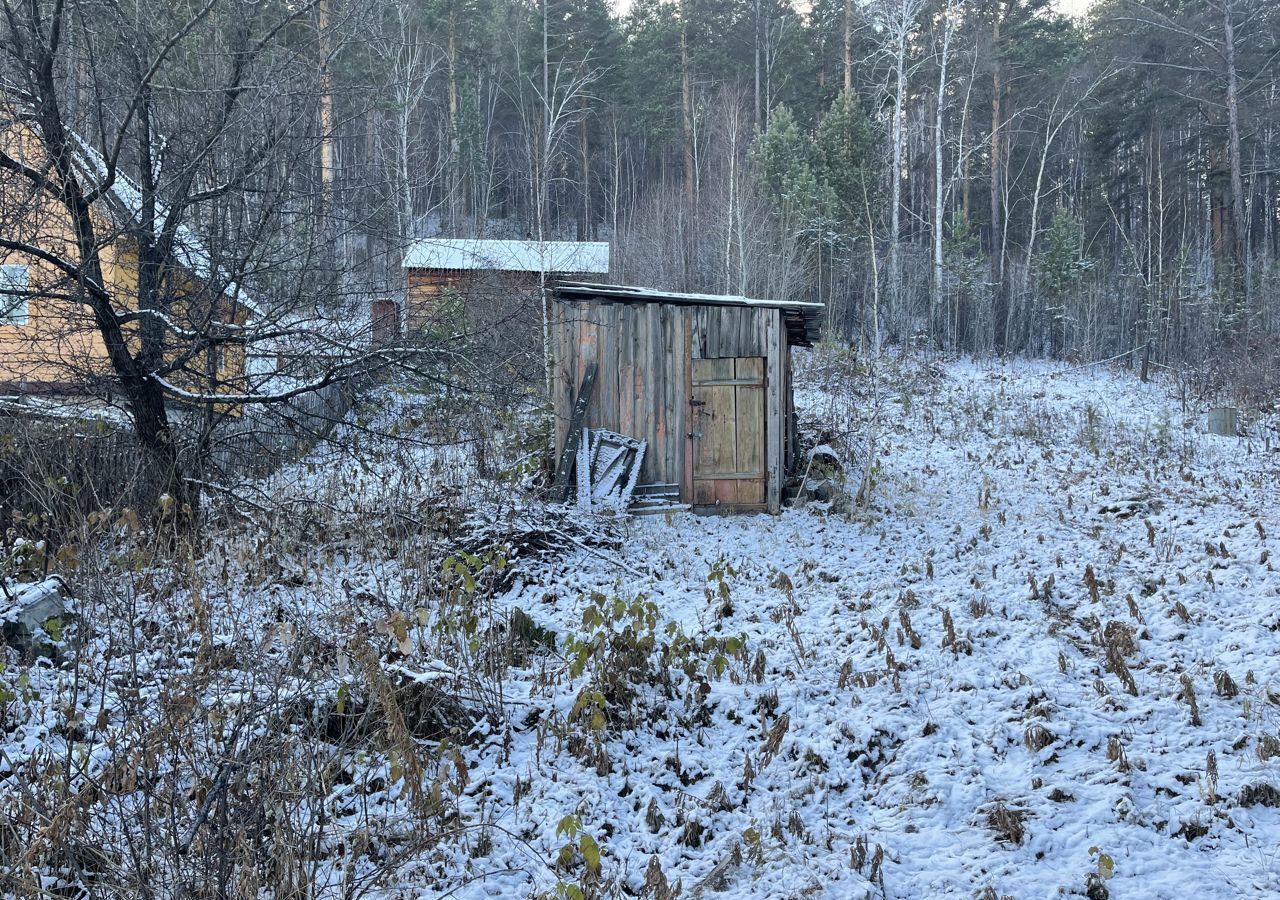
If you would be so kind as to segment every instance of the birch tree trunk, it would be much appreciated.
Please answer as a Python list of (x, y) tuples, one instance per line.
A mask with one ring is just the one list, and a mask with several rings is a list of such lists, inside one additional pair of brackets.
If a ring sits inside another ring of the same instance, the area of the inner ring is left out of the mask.
[(318, 8), (318, 25), (320, 66), (319, 111), (320, 145), (320, 173), (323, 217), (327, 219), (333, 204), (334, 180), (334, 117), (331, 70), (332, 49), (330, 39), (331, 0), (320, 0)]
[(929, 321), (932, 328), (939, 310), (943, 308), (944, 200), (943, 170), (944, 158), (943, 126), (950, 46), (954, 27), (954, 0), (948, 0), (944, 13), (944, 32), (939, 64), (939, 76), (934, 127), (934, 198), (933, 273)]
[(1247, 223), (1245, 219), (1246, 208), (1242, 176), (1239, 100), (1239, 79), (1236, 61), (1236, 42), (1234, 12), (1234, 0), (1223, 0), (1221, 8), (1224, 32), (1224, 60), (1226, 71), (1226, 91), (1229, 131), (1229, 154), (1232, 236), (1231, 251), (1235, 270), (1232, 274), (1233, 287), (1237, 290), (1243, 287), (1246, 316), (1253, 313), (1251, 290), (1250, 254), (1246, 242)]
[(844, 0), (843, 21), (843, 89), (850, 92), (853, 88), (853, 0)]
[(902, 185), (907, 79), (907, 60), (908, 40), (920, 7), (918, 0), (896, 0), (889, 17), (893, 47), (895, 88), (891, 136), (892, 144), (891, 199), (889, 245), (889, 284), (891, 315), (891, 328), (900, 326), (901, 298), (900, 230), (901, 224)]
[(1002, 75), (1000, 59), (1000, 43), (1001, 5), (997, 2), (992, 25), (992, 87), (990, 153), (990, 209), (991, 213), (990, 264), (990, 278), (993, 294), (993, 342), (997, 352), (1003, 352), (1007, 328), (1007, 298), (1003, 289), (1003, 244), (1001, 240), (1001, 187), (1002, 146), (1001, 121)]

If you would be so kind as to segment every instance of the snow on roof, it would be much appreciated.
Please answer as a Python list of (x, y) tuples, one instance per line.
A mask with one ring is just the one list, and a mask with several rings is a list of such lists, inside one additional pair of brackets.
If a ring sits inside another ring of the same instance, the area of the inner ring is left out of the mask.
[(804, 301), (759, 299), (735, 295), (721, 295), (657, 290), (645, 287), (622, 285), (596, 284), (585, 282), (559, 281), (553, 289), (558, 299), (566, 301), (599, 300), (627, 302), (716, 306), (738, 306), (775, 309), (781, 310), (791, 344), (809, 347), (820, 338), (824, 304)]
[[(206, 248), (190, 228), (180, 224), (175, 233), (174, 253), (179, 263), (193, 275), (206, 281), (225, 281), (223, 294), (232, 298), (254, 315), (262, 316), (263, 310), (240, 285), (214, 264)], [(117, 168), (109, 191), (121, 211), (131, 219), (130, 224), (138, 224), (142, 214), (143, 196), (140, 188)], [(70, 132), (77, 145), (79, 160), (88, 173), (97, 178), (105, 180), (110, 175), (106, 161), (90, 143), (78, 134)], [(157, 200), (155, 214), (158, 221), (166, 221), (170, 213), (168, 207)]]
[(609, 244), (605, 242), (536, 241), (432, 238), (415, 241), (405, 254), (404, 267), (408, 269), (476, 270), (602, 274), (609, 272)]
[(658, 290), (646, 287), (626, 285), (598, 284), (587, 282), (559, 281), (555, 291), (565, 299), (579, 299), (596, 297), (644, 302), (664, 302), (690, 305), (725, 305), (820, 311), (825, 308), (824, 304), (806, 301), (761, 299), (729, 294), (711, 294)]

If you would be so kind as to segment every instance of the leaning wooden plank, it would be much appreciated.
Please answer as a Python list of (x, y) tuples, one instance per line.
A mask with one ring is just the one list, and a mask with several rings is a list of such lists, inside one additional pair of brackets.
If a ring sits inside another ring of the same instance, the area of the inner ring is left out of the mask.
[(591, 487), (591, 462), (593, 455), (592, 437), (590, 431), (584, 428), (581, 433), (581, 437), (577, 455), (577, 505), (584, 511), (589, 512), (592, 506)]
[(594, 388), (598, 364), (592, 362), (587, 365), (574, 406), (563, 450), (555, 477), (553, 494), (559, 502), (565, 502), (568, 498), (570, 490), (570, 477), (577, 454), (583, 429), (583, 425)]

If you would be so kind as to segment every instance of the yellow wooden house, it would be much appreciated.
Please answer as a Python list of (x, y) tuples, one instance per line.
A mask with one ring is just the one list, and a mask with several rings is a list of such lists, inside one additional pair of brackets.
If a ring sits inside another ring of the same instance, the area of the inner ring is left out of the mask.
[[(0, 249), (0, 394), (100, 395), (110, 392), (113, 372), (91, 308), (83, 302), (83, 288), (56, 261), (79, 264), (70, 216), (56, 199), (34, 186), (28, 177), (0, 168), (0, 233), (11, 241), (32, 246), (39, 253)], [(171, 358), (190, 343), (180, 335), (214, 327), (244, 326), (262, 313), (255, 302), (236, 284), (228, 283), (189, 228), (179, 227), (170, 275), (179, 282), (168, 286), (172, 294), (183, 299), (166, 309), (166, 358)], [(127, 231), (141, 213), (142, 194), (132, 182), (117, 172), (114, 183), (92, 206), (105, 287), (113, 296), (118, 314), (137, 310), (138, 251)], [(216, 384), (220, 393), (244, 382), (245, 354), (240, 345), (227, 345), (195, 356), (172, 377), (181, 387), (200, 389)], [(36, 134), (16, 117), (0, 118), (0, 151), (36, 172), (48, 169), (46, 155)], [(78, 138), (77, 162), (88, 185), (98, 183), (107, 170), (103, 158), (85, 141)], [(123, 326), (131, 341), (138, 340), (138, 321)]]

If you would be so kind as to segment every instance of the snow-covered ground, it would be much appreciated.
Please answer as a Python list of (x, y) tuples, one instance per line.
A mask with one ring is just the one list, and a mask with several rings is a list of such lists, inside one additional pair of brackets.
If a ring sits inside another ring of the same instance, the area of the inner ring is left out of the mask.
[[(286, 819), (326, 860), (306, 870), (317, 896), (431, 897), (648, 896), (801, 897), (1267, 897), (1280, 895), (1280, 581), (1268, 556), (1280, 533), (1280, 456), (1245, 440), (1204, 435), (1200, 410), (1182, 408), (1170, 383), (1141, 384), (1132, 374), (1046, 365), (955, 362), (937, 367), (904, 362), (883, 376), (878, 397), (802, 391), (808, 415), (836, 433), (877, 405), (867, 503), (803, 503), (776, 517), (649, 517), (612, 522), (613, 547), (570, 535), (539, 560), (452, 557), (442, 584), (426, 578), (452, 550), (447, 540), (403, 537), (461, 531), (428, 468), (447, 475), (470, 464), (426, 443), (386, 454), (306, 462), (263, 489), (255, 524), (214, 546), (197, 582), (143, 575), (126, 598), (85, 596), (79, 673), (44, 662), (0, 669), (0, 720), (10, 739), (0, 760), (0, 798), (7, 812), (35, 781), (22, 773), (75, 758), (104, 785), (139, 758), (187, 848), (173, 857), (176, 873), (210, 840), (208, 792), (224, 791), (282, 836)], [(443, 745), (404, 715), (358, 750), (300, 725), (298, 709), (341, 709), (391, 679), (452, 691), (491, 715)], [(86, 832), (105, 845), (137, 821), (137, 794), (94, 791)], [(154, 750), (175, 727), (212, 749), (156, 763)], [(500, 664), (485, 624), (515, 622)], [(493, 529), (527, 514), (516, 501), (488, 513)], [(335, 526), (332, 510), (358, 511), (365, 527)], [(251, 809), (256, 778), (272, 801), (266, 814)], [(294, 760), (316, 760), (320, 790)], [(405, 728), (417, 735), (418, 763), (405, 748)]]
[[(1280, 533), (1280, 458), (1238, 440), (1204, 436), (1194, 410), (1184, 415), (1166, 384), (1143, 385), (1131, 376), (1046, 366), (955, 364), (893, 396), (881, 423), (871, 508), (851, 518), (809, 505), (771, 517), (648, 519), (631, 523), (619, 568), (585, 553), (551, 563), (504, 599), (562, 633), (577, 629), (585, 594), (645, 595), (687, 631), (746, 635), (748, 657), (763, 651), (763, 676), (715, 680), (695, 728), (679, 728), (673, 711), (606, 739), (613, 770), (603, 777), (566, 753), (538, 752), (534, 730), (517, 731), (510, 766), (478, 763), (500, 797), (520, 775), (535, 785), (505, 819), (545, 855), (564, 842), (553, 826), (571, 812), (603, 847), (604, 872), (639, 891), (651, 856), (687, 892), (713, 872), (728, 897), (879, 896), (897, 897), (1044, 897), (1084, 892), (1091, 872), (1115, 898), (1280, 896), (1280, 627), (1280, 581), (1266, 555)], [(472, 895), (513, 896), (528, 889), (523, 872), (475, 883)], [(1115, 643), (1137, 695), (1108, 666), (1107, 643)], [(681, 844), (681, 819), (702, 824), (699, 846)], [(524, 866), (514, 851), (475, 864)], [(578, 686), (559, 684), (555, 699), (567, 708)], [(722, 573), (731, 612), (720, 616)], [(665, 823), (654, 829), (651, 803)]]

